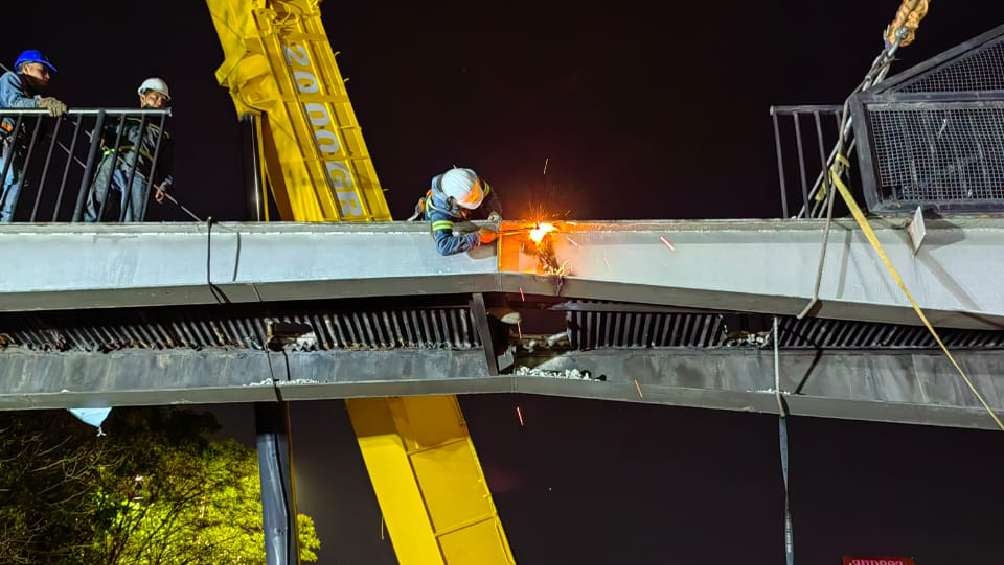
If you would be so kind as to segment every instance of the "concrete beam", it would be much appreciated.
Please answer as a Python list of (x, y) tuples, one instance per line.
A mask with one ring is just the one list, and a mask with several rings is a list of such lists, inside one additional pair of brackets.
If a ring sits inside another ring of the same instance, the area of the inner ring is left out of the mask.
[[(553, 371), (552, 376), (488, 376), (481, 350), (332, 351), (272, 353), (222, 350), (182, 351), (133, 351), (109, 353), (43, 353), (6, 350), (0, 358), (0, 410), (113, 405), (240, 402), (450, 394), (521, 393), (647, 403), (776, 414), (772, 352), (737, 348), (708, 351), (684, 350), (604, 350), (570, 353), (546, 359), (518, 359), (516, 363)], [(845, 352), (823, 353), (783, 351), (781, 358), (781, 386), (792, 415), (991, 429), (993, 424), (944, 358), (935, 352)], [(957, 357), (993, 407), (1004, 413), (1004, 352), (959, 351)], [(590, 380), (553, 377), (568, 369), (591, 372)]]
[[(0, 245), (4, 250), (4, 277), (0, 278), (0, 311), (164, 305), (228, 302), (277, 301), (478, 292), (518, 292), (555, 295), (555, 282), (543, 273), (519, 222), (503, 222), (499, 247), (478, 248), (473, 254), (444, 258), (436, 255), (425, 223), (390, 222), (374, 224), (225, 223), (210, 227), (205, 224), (13, 224), (0, 226)], [(796, 314), (810, 298), (818, 261), (822, 223), (814, 220), (793, 221), (713, 220), (709, 221), (567, 222), (551, 237), (557, 257), (569, 270), (560, 293), (565, 297), (782, 314)], [(876, 220), (876, 231), (912, 291), (935, 324), (946, 327), (1004, 329), (1004, 297), (995, 281), (1004, 280), (1004, 218), (964, 218), (929, 222), (927, 240), (915, 256), (902, 225)], [(833, 225), (821, 291), (819, 317), (917, 325), (915, 316), (854, 223), (839, 219)]]

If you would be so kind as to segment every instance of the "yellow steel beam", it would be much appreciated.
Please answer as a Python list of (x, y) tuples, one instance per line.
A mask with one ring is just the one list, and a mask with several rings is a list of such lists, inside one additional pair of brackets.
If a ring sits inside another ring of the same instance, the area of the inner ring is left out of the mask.
[(354, 428), (399, 561), (403, 563), (434, 564), (513, 564), (514, 560), (457, 400), (455, 396), (430, 396), (424, 397), (361, 399), (347, 400), (349, 415)]
[[(265, 173), (282, 219), (305, 221), (389, 221), (389, 210), (320, 18), (317, 0), (207, 0), (226, 58), (215, 77), (229, 89), (239, 116), (258, 115), (258, 133)], [(455, 396), (349, 400), (348, 411), (399, 561), (406, 564), (504, 564), (515, 563)]]

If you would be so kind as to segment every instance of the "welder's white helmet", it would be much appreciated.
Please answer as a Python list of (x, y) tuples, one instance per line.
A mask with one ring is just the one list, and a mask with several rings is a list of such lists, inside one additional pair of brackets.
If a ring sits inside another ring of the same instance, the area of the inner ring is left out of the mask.
[(470, 210), (478, 209), (484, 198), (484, 189), (478, 176), (473, 170), (464, 168), (454, 168), (443, 174), (441, 178), (441, 186), (443, 193), (453, 198), (457, 206)]
[(144, 95), (147, 91), (154, 91), (163, 95), (166, 99), (170, 99), (169, 88), (165, 81), (159, 78), (153, 77), (155, 78), (149, 78), (143, 81), (138, 87), (137, 92), (140, 96)]

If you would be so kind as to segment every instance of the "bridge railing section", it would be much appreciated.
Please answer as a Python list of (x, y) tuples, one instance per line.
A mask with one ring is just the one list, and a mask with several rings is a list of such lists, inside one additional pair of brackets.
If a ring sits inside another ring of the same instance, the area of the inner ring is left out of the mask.
[(861, 154), (861, 171), (866, 202), (871, 212), (884, 214), (911, 213), (918, 207), (943, 213), (991, 213), (1004, 211), (1004, 91), (995, 93), (920, 94), (898, 93), (859, 96), (852, 100), (852, 113)]
[(59, 221), (140, 221), (144, 218), (148, 201), (157, 188), (169, 178), (170, 146), (168, 134), (164, 133), (170, 113), (170, 109), (72, 109), (62, 117), (52, 118), (46, 110), (0, 108), (0, 221), (54, 222)]
[(833, 105), (798, 105), (794, 106), (771, 106), (770, 113), (772, 121), (777, 165), (781, 214), (782, 218), (801, 218), (820, 217), (826, 214), (824, 203), (816, 199), (828, 154), (836, 141), (839, 130), (841, 106)]
[[(851, 183), (872, 214), (910, 214), (919, 208), (937, 213), (1004, 213), (1004, 26), (1000, 26), (889, 78), (852, 97), (849, 106), (853, 126), (852, 151), (860, 167), (851, 167)], [(836, 136), (836, 114), (841, 110), (834, 106), (792, 106), (772, 108), (783, 214), (787, 217), (818, 217), (823, 210), (819, 202), (813, 202), (813, 192), (823, 168), (819, 166)]]

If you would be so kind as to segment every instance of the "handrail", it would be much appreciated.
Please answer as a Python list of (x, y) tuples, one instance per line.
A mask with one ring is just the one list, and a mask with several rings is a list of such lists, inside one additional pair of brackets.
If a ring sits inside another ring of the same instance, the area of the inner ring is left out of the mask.
[[(155, 116), (162, 116), (173, 117), (171, 108), (156, 109), (148, 108), (71, 108), (65, 114), (69, 116), (95, 116), (102, 112), (107, 116), (138, 115)], [(0, 116), (6, 115), (19, 116), (50, 116), (49, 110), (41, 108), (0, 108)]]
[(73, 108), (60, 118), (52, 117), (47, 109), (1, 108), (0, 117), (0, 222), (35, 221), (51, 215), (51, 221), (143, 221), (148, 196), (170, 178), (165, 167), (172, 158), (169, 137), (164, 133), (167, 119), (172, 116), (172, 109), (122, 108)]

